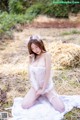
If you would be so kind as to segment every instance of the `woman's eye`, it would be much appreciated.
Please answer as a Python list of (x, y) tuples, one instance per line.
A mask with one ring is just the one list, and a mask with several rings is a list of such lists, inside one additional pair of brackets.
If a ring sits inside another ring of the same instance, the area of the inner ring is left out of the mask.
[(39, 47), (34, 47), (36, 48), (32, 48), (32, 50), (34, 50)]

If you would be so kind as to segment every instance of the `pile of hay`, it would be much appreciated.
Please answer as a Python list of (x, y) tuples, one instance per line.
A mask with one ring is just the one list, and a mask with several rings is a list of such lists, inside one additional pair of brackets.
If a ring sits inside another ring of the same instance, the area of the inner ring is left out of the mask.
[(68, 43), (56, 42), (55, 44), (55, 42), (49, 45), (49, 50), (51, 53), (52, 57), (52, 61), (55, 67), (60, 68), (76, 67), (80, 66), (80, 46), (72, 43)]

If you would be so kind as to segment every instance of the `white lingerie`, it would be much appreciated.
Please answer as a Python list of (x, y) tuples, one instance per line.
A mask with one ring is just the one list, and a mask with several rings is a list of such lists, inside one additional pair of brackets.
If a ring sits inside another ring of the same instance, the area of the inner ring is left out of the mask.
[[(29, 69), (30, 75), (30, 79), (32, 87), (36, 88), (34, 89), (37, 90), (42, 87), (42, 86), (45, 81), (45, 72), (46, 68), (43, 66), (36, 66), (30, 65)], [(49, 91), (53, 88), (52, 74), (51, 72), (48, 84), (44, 92), (45, 93)]]

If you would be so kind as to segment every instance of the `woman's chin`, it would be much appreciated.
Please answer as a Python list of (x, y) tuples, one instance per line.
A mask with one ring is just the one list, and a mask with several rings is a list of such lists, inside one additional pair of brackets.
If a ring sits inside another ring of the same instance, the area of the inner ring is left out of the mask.
[(39, 53), (35, 53), (39, 55), (41, 53), (37, 52)]

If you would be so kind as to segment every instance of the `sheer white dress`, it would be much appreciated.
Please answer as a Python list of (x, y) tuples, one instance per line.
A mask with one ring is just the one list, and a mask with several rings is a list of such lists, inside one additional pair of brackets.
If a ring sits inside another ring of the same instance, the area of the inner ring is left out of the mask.
[[(34, 89), (35, 87), (35, 90), (39, 90), (37, 89), (42, 88), (43, 84), (45, 81), (45, 72), (46, 70), (44, 58), (41, 58), (38, 62), (34, 62), (29, 66), (29, 70), (31, 85)], [(53, 77), (52, 74), (52, 68), (50, 72), (50, 77), (48, 83), (48, 84), (43, 94), (44, 94), (48, 92), (52, 89), (53, 89), (54, 86), (52, 78)]]
[[(62, 113), (61, 113), (58, 111), (56, 111), (47, 99), (44, 94), (53, 88), (53, 91), (55, 91), (54, 88), (54, 84), (52, 80), (52, 69), (51, 72), (50, 77), (48, 85), (45, 90), (43, 95), (37, 99), (34, 105), (28, 109), (23, 109), (21, 106), (22, 101), (23, 99), (22, 97), (18, 97), (14, 98), (14, 101), (12, 107), (12, 113), (13, 119), (11, 120), (62, 120), (62, 119), (67, 112), (71, 111), (73, 107), (75, 107), (80, 108), (80, 95), (71, 95), (73, 96), (67, 95), (59, 95), (55, 92), (53, 93), (62, 99), (64, 103), (65, 107), (65, 111)], [(29, 68), (30, 78), (32, 88), (33, 87), (37, 90), (41, 87), (45, 79), (44, 80), (45, 76), (45, 65), (42, 58), (41, 60), (40, 58), (40, 61), (38, 61), (37, 67), (35, 63), (30, 65)]]

